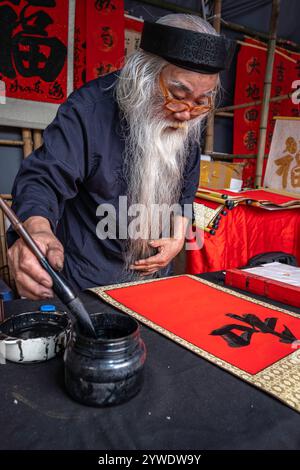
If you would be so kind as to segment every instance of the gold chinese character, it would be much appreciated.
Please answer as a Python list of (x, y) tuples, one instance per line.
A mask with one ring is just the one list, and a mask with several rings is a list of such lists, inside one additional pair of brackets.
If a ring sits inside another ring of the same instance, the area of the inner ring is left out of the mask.
[(279, 176), (282, 176), (282, 187), (285, 188), (287, 187), (288, 175), (291, 163), (293, 161), (293, 157), (291, 155), (287, 155), (285, 156), (275, 160), (276, 165), (280, 166), (279, 167), (276, 172)]
[(294, 154), (297, 152), (297, 145), (296, 140), (292, 137), (291, 136), (287, 138), (285, 144), (286, 142), (286, 149), (283, 151), (286, 152)]
[(291, 175), (291, 183), (292, 187), (297, 188), (295, 187), (300, 187), (300, 154), (299, 152), (296, 156), (297, 165), (292, 168)]

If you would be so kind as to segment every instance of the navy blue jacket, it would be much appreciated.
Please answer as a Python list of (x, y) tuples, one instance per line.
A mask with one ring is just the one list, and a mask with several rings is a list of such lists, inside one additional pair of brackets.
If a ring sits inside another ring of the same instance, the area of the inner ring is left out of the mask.
[[(103, 285), (125, 281), (122, 252), (124, 248), (124, 240), (99, 240), (96, 234), (96, 227), (99, 220), (95, 212), (99, 204), (112, 203), (118, 212), (118, 197), (126, 194), (126, 182), (123, 176), (122, 161), (124, 146), (124, 140), (119, 117), (119, 109), (114, 97), (114, 83), (117, 78), (116, 74), (111, 74), (90, 82), (72, 94), (64, 104), (60, 106), (56, 117), (44, 132), (44, 145), (23, 161), (13, 186), (13, 207), (22, 222), (31, 216), (42, 216), (48, 219), (54, 232), (63, 244), (65, 251), (65, 260), (64, 273), (73, 286), (81, 289), (97, 285)], [(180, 204), (192, 204), (199, 177), (199, 150), (195, 146), (189, 156), (185, 171), (185, 177)], [(8, 231), (8, 245), (12, 245), (17, 237), (14, 232)]]

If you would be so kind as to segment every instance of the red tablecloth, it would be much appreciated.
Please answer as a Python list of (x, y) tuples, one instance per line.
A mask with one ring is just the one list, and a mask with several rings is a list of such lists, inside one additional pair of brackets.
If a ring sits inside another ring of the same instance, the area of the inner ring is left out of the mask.
[(227, 216), (222, 217), (219, 228), (214, 236), (204, 232), (204, 244), (201, 249), (192, 251), (187, 251), (187, 272), (192, 274), (226, 269), (238, 267), (245, 265), (251, 257), (264, 252), (273, 251), (281, 251), (293, 254), (296, 256), (300, 266), (300, 209), (271, 211), (245, 205), (241, 205), (227, 212)]

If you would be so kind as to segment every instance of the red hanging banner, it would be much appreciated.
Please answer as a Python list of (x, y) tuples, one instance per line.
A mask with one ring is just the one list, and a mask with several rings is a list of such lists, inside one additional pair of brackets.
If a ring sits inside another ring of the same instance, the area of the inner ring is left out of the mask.
[[(267, 47), (265, 43), (252, 39), (246, 38), (245, 45), (241, 46), (238, 58), (235, 94), (235, 105), (261, 100), (263, 99), (263, 92), (267, 55)], [(250, 105), (250, 107), (234, 110), (234, 137), (233, 154), (257, 154), (259, 135), (259, 129), (261, 114), (261, 105)], [(271, 97), (275, 97), (288, 94), (292, 91), (292, 82), (296, 80), (300, 73), (299, 60), (300, 56), (289, 52), (281, 48), (277, 48), (275, 55), (272, 80)], [(275, 124), (274, 116), (292, 116), (299, 115), (298, 107), (294, 105), (290, 99), (270, 103), (266, 143), (265, 150), (265, 154), (269, 153), (273, 133)], [(244, 160), (245, 164), (243, 176), (244, 182), (244, 186), (253, 188), (255, 176), (256, 158)], [(266, 168), (266, 160), (264, 161), (263, 176)], [(243, 161), (241, 158), (234, 161)]]
[(1, 2), (0, 11), (0, 79), (6, 83), (6, 97), (13, 98), (54, 103), (62, 103), (67, 98), (67, 59), (69, 2), (57, 2), (53, 0), (15, 0)]
[(86, 55), (87, 75), (87, 81), (91, 80), (98, 77), (119, 69), (123, 66), (125, 43), (124, 34), (124, 4), (123, 0), (87, 0), (87, 7), (86, 11), (87, 25)]

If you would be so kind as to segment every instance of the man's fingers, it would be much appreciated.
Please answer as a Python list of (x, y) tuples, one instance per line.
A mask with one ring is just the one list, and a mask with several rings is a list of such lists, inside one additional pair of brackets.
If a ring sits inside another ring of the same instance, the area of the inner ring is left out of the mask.
[(59, 240), (54, 240), (48, 244), (47, 252), (46, 254), (48, 259), (50, 263), (56, 270), (60, 271), (63, 269), (64, 261), (64, 251), (62, 245), (57, 241)]
[(149, 246), (154, 247), (152, 248), (157, 248), (164, 245), (169, 242), (169, 239), (167, 238), (161, 238), (163, 239), (156, 240), (152, 240), (148, 242)]
[(151, 269), (157, 269), (155, 270), (161, 269), (162, 266), (158, 264), (144, 264), (139, 266), (133, 265), (130, 266), (131, 269), (137, 271), (147, 271)]
[(51, 289), (47, 288), (40, 284), (34, 279), (25, 273), (21, 271), (17, 271), (15, 274), (15, 279), (19, 294), (22, 296), (35, 300), (45, 298), (53, 298), (53, 292)]
[(50, 289), (52, 286), (52, 282), (51, 278), (47, 272), (43, 269), (39, 262), (29, 249), (25, 245), (19, 252), (19, 258), (18, 267), (15, 271), (15, 275), (22, 278), (22, 273), (26, 274), (30, 278), (35, 281), (36, 285), (42, 284), (46, 289)]
[[(8, 251), (8, 258), (19, 294), (28, 298), (33, 299), (49, 298), (53, 297), (53, 292), (51, 288), (53, 284), (50, 276), (42, 267), (31, 251), (26, 245), (22, 239), (18, 239)], [(63, 247), (50, 230), (35, 232), (32, 236), (43, 254), (47, 256), (51, 265), (56, 269), (62, 269), (64, 257)]]
[(159, 253), (155, 255), (148, 258), (139, 260), (135, 262), (134, 266), (140, 266), (144, 265), (146, 266), (155, 265), (153, 264), (161, 265), (167, 261), (165, 254), (161, 253)]

